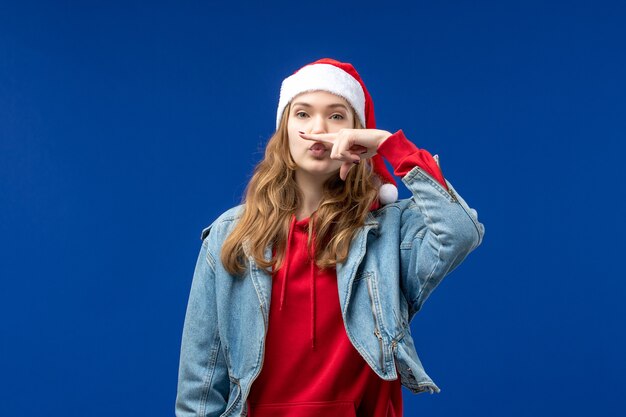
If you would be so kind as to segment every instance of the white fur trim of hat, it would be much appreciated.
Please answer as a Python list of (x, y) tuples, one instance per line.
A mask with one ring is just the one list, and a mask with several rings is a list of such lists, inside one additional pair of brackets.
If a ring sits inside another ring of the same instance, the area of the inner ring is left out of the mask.
[(365, 96), (359, 82), (353, 77), (344, 71), (332, 65), (326, 64), (316, 64), (303, 67), (297, 72), (287, 78), (282, 82), (276, 120), (276, 129), (278, 129), (283, 112), (288, 103), (296, 96), (304, 92), (320, 90), (327, 91), (342, 97), (348, 101), (354, 109), (362, 125), (366, 126), (365, 111)]

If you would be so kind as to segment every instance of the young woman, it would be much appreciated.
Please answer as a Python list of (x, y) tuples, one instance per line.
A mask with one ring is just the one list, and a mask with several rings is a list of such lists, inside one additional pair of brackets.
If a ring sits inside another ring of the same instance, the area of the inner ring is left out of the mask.
[[(264, 158), (257, 166), (242, 204), (225, 212), (201, 233), (202, 243), (193, 278), (183, 332), (176, 406), (176, 416), (329, 417), (364, 416), (402, 416), (401, 384), (415, 393), (440, 392), (418, 359), (409, 324), (433, 290), (483, 239), (484, 229), (477, 216), (443, 176), (436, 160), (427, 151), (416, 147), (400, 130), (393, 133), (375, 128), (373, 101), (353, 65), (326, 58), (308, 64), (282, 82), (275, 131), (267, 145)], [(385, 167), (385, 158), (413, 195), (408, 199), (398, 200), (395, 180)]]

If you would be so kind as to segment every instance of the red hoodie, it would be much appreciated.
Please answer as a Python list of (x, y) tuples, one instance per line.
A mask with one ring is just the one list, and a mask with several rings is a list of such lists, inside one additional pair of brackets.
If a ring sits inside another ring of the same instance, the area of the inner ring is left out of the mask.
[[(340, 309), (335, 268), (320, 270), (307, 252), (309, 218), (298, 220), (292, 216), (283, 267), (273, 273), (272, 295), (263, 369), (253, 384), (248, 400), (249, 417), (351, 417), (387, 417), (402, 416), (402, 394), (400, 380), (386, 381), (377, 376), (353, 346), (347, 336)], [(391, 163), (397, 176), (403, 177), (417, 164), (447, 188), (437, 163), (427, 151), (419, 149), (405, 137), (401, 129), (388, 138), (378, 149), (378, 153)], [(371, 209), (379, 208), (377, 203)]]

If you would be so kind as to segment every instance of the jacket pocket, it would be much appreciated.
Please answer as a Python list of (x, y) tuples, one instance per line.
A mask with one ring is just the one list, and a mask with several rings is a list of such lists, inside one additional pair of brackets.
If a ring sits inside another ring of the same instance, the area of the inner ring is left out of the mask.
[(354, 403), (350, 401), (329, 401), (327, 402), (312, 402), (290, 403), (272, 403), (266, 404), (250, 405), (250, 410), (249, 417), (290, 417), (294, 416), (303, 417), (317, 417), (321, 416), (328, 417), (356, 417)]
[(230, 388), (227, 408), (221, 416), (230, 416), (238, 405), (241, 399), (241, 389), (239, 381), (233, 377), (229, 377), (230, 381)]
[(380, 362), (379, 366), (382, 371), (384, 368), (384, 350), (381, 325), (382, 319), (381, 321), (382, 314), (380, 310), (380, 304), (378, 292), (377, 287), (374, 283), (372, 278), (375, 274), (371, 274), (367, 279), (366, 283), (373, 316), (374, 328), (374, 335), (378, 341), (380, 352)]

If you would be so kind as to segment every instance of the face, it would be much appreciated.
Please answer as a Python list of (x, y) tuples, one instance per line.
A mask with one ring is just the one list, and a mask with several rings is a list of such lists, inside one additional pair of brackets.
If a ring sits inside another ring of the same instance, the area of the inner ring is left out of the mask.
[(288, 133), (290, 154), (298, 167), (296, 171), (296, 183), (308, 176), (307, 181), (323, 182), (339, 171), (342, 162), (330, 158), (331, 144), (324, 144), (327, 150), (321, 154), (310, 149), (317, 142), (300, 138), (298, 131), (302, 131), (306, 133), (334, 133), (343, 128), (354, 128), (354, 114), (348, 102), (341, 97), (325, 91), (315, 91), (300, 94), (292, 99), (287, 127)]

